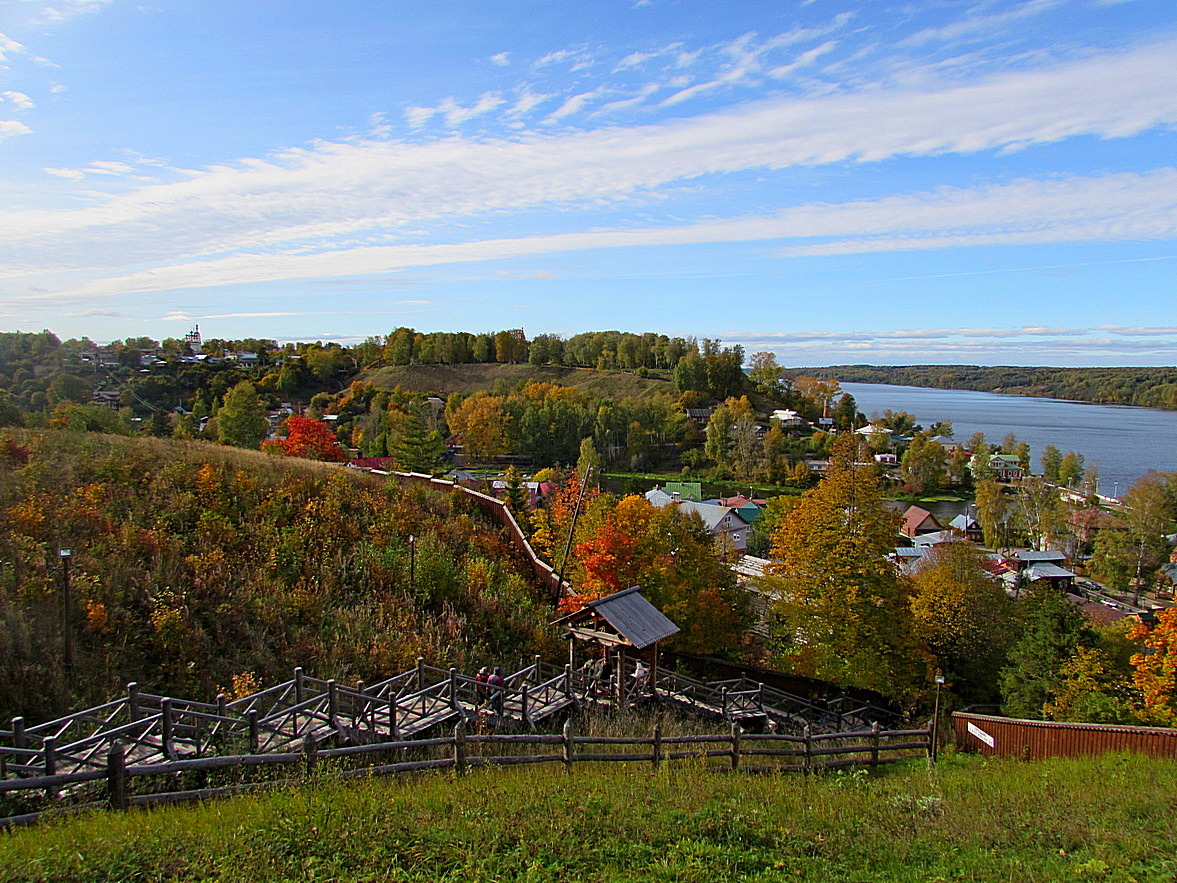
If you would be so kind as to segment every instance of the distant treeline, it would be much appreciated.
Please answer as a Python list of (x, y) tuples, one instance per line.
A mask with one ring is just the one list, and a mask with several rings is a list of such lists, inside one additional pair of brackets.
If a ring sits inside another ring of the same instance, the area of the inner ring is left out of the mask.
[(1157, 367), (1071, 368), (955, 365), (875, 366), (869, 365), (840, 365), (821, 368), (798, 368), (787, 372), (834, 379), (844, 382), (879, 383), (945, 389), (958, 389), (1064, 399), (1104, 404), (1131, 405), (1177, 411), (1177, 367)]

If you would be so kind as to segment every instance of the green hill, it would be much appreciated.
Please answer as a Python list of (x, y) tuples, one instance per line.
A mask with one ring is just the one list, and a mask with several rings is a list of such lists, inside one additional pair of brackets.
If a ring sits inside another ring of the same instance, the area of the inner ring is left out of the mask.
[(677, 397), (678, 393), (668, 373), (651, 371), (645, 378), (634, 372), (520, 364), (472, 363), (446, 365), (434, 364), (387, 366), (361, 373), (356, 379), (389, 389), (399, 387), (409, 392), (440, 395), (467, 394), (479, 391), (513, 391), (523, 383), (542, 382), (578, 388), (594, 397), (618, 399), (623, 398), (643, 398), (661, 393)]
[(655, 770), (640, 764), (579, 765), (571, 776), (556, 767), (484, 770), (460, 779), (437, 775), (403, 779), (368, 779), (348, 786), (319, 779), (277, 794), (125, 814), (104, 813), (0, 836), (0, 881), (83, 883), (138, 880), (310, 881), (668, 881), (720, 883), (727, 881), (1084, 881), (1172, 881), (1177, 873), (1177, 816), (1171, 809), (1177, 786), (1177, 761), (1112, 755), (1096, 759), (1029, 763), (949, 756), (933, 771), (922, 761), (906, 762), (877, 777), (856, 773), (807, 777), (730, 774), (689, 761)]

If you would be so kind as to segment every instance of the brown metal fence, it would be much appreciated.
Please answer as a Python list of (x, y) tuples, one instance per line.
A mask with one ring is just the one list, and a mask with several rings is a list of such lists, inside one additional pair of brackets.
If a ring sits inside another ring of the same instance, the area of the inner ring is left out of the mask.
[(1028, 720), (955, 712), (953, 722), (956, 744), (964, 750), (974, 751), (987, 756), (1016, 757), (1027, 760), (1035, 760), (1053, 757), (1083, 757), (1118, 751), (1131, 751), (1157, 757), (1177, 758), (1177, 729)]

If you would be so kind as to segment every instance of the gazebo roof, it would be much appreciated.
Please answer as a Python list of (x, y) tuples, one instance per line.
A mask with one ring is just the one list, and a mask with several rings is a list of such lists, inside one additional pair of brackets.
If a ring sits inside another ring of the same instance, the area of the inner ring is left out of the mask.
[(640, 650), (679, 632), (680, 628), (640, 594), (640, 588), (636, 586), (593, 601), (580, 610), (562, 617), (553, 624), (565, 626), (571, 634), (579, 638), (612, 645), (628, 645)]

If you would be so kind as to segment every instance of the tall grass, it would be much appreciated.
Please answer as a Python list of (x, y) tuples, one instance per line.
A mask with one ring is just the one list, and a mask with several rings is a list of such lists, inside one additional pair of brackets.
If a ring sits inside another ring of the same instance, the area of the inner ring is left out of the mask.
[(349, 785), (321, 782), (273, 795), (124, 815), (102, 814), (0, 836), (0, 881), (226, 880), (563, 881), (839, 881), (1058, 880), (1173, 881), (1177, 876), (1177, 819), (1173, 811), (1177, 764), (1126, 755), (1030, 764), (948, 755), (934, 771), (921, 761), (900, 765), (879, 776), (856, 773), (812, 777), (758, 777), (712, 771), (691, 763), (654, 770), (645, 763), (578, 768), (569, 776), (555, 768), (483, 770), (458, 779), (441, 775), (396, 779), (372, 779)]

